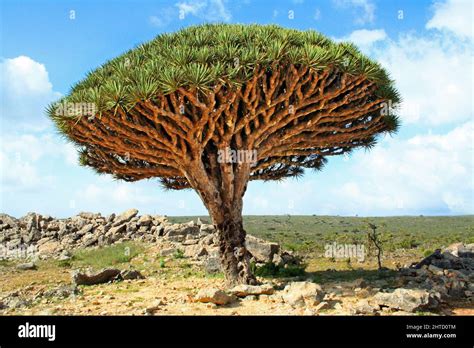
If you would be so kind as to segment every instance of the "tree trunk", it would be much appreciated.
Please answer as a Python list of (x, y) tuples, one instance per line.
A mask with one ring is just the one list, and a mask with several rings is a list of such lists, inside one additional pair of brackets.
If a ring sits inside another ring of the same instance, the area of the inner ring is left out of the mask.
[(220, 258), (223, 269), (228, 285), (247, 284), (254, 285), (258, 283), (250, 268), (250, 261), (251, 255), (245, 247), (245, 239), (246, 233), (243, 227), (241, 215), (237, 218), (228, 218), (216, 225), (218, 232)]

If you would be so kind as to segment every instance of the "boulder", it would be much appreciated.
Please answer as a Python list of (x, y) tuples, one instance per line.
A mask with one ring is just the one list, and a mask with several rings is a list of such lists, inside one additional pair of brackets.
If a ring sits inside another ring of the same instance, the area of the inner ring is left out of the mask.
[(248, 285), (242, 284), (236, 286), (229, 290), (230, 293), (238, 297), (243, 297), (255, 295), (271, 295), (274, 293), (274, 289), (272, 285), (268, 284), (258, 285), (260, 286), (252, 285)]
[(26, 263), (18, 264), (16, 267), (16, 269), (21, 270), (36, 270), (37, 267), (36, 266), (33, 262), (30, 262)]
[(213, 303), (217, 305), (223, 305), (228, 304), (234, 301), (235, 297), (229, 295), (223, 291), (218, 289), (213, 288), (210, 288), (206, 289), (201, 289), (195, 297), (196, 302), (209, 303)]
[(250, 235), (247, 235), (245, 244), (248, 251), (250, 252), (257, 262), (261, 262), (265, 263), (267, 262), (271, 262), (275, 253), (278, 253), (279, 249), (279, 245), (276, 243), (268, 242)]
[(186, 246), (184, 253), (184, 255), (185, 257), (196, 258), (207, 255), (208, 254), (206, 248), (200, 245), (194, 244), (196, 245), (190, 245)]
[(357, 314), (362, 314), (364, 315), (369, 314), (373, 314), (377, 312), (377, 308), (371, 305), (367, 299), (361, 299), (363, 300), (359, 300), (354, 306), (353, 309), (356, 315)]
[(325, 295), (320, 285), (305, 281), (300, 282), (291, 282), (284, 288), (282, 296), (283, 300), (289, 304), (293, 306), (318, 305), (322, 301)]
[(373, 297), (373, 301), (380, 307), (387, 307), (392, 309), (405, 311), (408, 312), (413, 312), (425, 309), (433, 309), (438, 308), (439, 302), (435, 295), (423, 289), (411, 289), (399, 288), (391, 292), (379, 292)]
[(136, 209), (130, 209), (122, 213), (115, 218), (113, 223), (112, 225), (113, 227), (118, 226), (130, 221), (130, 220), (138, 214), (138, 210)]
[(137, 222), (140, 226), (148, 226), (152, 224), (153, 220), (153, 218), (149, 215), (141, 215)]
[(82, 273), (78, 271), (75, 271), (72, 276), (73, 283), (76, 285), (92, 285), (104, 283), (114, 280), (121, 274), (121, 271), (117, 269), (105, 269), (94, 274), (90, 274)]

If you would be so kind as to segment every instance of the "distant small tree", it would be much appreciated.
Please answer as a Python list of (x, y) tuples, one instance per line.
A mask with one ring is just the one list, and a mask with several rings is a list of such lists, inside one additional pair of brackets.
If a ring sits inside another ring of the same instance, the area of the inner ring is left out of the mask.
[(367, 235), (369, 244), (369, 248), (375, 248), (375, 254), (377, 259), (378, 269), (382, 269), (382, 265), (381, 262), (383, 250), (383, 245), (381, 240), (381, 236), (380, 232), (377, 232), (377, 226), (371, 223), (368, 223), (368, 227), (369, 227)]
[(270, 25), (205, 25), (187, 28), (175, 33), (162, 35), (104, 64), (72, 88), (70, 94), (61, 99), (62, 113), (53, 104), (47, 112), (60, 131), (78, 147), (81, 164), (126, 181), (159, 178), (165, 188), (174, 190), (193, 189), (198, 193), (218, 231), (220, 256), (228, 283), (256, 283), (249, 266), (250, 255), (245, 246), (245, 234), (242, 221), (243, 197), (249, 181), (258, 180), (269, 181), (301, 176), (305, 168), (321, 170), (328, 156), (346, 154), (357, 148), (372, 149), (379, 134), (396, 132), (399, 120), (391, 111), (400, 99), (391, 79), (382, 67), (362, 54), (352, 43), (337, 43), (314, 31), (301, 31)]

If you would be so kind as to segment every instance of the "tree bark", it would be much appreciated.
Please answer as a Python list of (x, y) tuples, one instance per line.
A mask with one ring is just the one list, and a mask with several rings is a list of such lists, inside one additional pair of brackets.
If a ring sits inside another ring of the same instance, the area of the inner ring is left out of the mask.
[(250, 268), (250, 261), (251, 255), (246, 248), (245, 243), (246, 232), (243, 227), (241, 216), (234, 218), (229, 217), (222, 222), (216, 225), (218, 233), (220, 258), (223, 269), (228, 285), (247, 284), (254, 285), (258, 283)]

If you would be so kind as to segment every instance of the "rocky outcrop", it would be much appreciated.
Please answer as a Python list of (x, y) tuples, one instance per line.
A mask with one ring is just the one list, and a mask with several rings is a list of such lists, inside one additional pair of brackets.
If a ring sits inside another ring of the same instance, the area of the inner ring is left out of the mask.
[(436, 295), (425, 290), (419, 289), (409, 289), (399, 288), (390, 292), (379, 292), (373, 297), (373, 301), (380, 307), (387, 307), (391, 309), (409, 312), (414, 312), (420, 310), (437, 308), (439, 304), (439, 300)]
[[(178, 253), (199, 263), (210, 273), (219, 272), (220, 268), (217, 233), (213, 225), (203, 223), (200, 219), (186, 223), (170, 223), (166, 216), (138, 215), (138, 210), (130, 209), (118, 215), (112, 214), (105, 217), (98, 213), (82, 212), (75, 216), (65, 219), (58, 219), (34, 213), (30, 213), (19, 219), (0, 213), (0, 258), (12, 259), (29, 258), (37, 257), (42, 258), (54, 257), (60, 260), (67, 260), (71, 256), (70, 251), (80, 248), (103, 246), (130, 240), (134, 240), (153, 243), (158, 243), (163, 246), (159, 254), (164, 257)], [(279, 266), (287, 264), (296, 264), (300, 261), (292, 254), (282, 250), (278, 244), (266, 241), (249, 235), (247, 239), (247, 247), (253, 256), (252, 261), (258, 264), (272, 262)]]
[(457, 243), (451, 245), (443, 250), (439, 249), (421, 261), (410, 266), (400, 270), (402, 283), (405, 288), (410, 288), (414, 289), (419, 288), (424, 289), (432, 293), (438, 293), (440, 298), (444, 300), (453, 299), (458, 299), (472, 297), (474, 292), (474, 244), (467, 244)]

